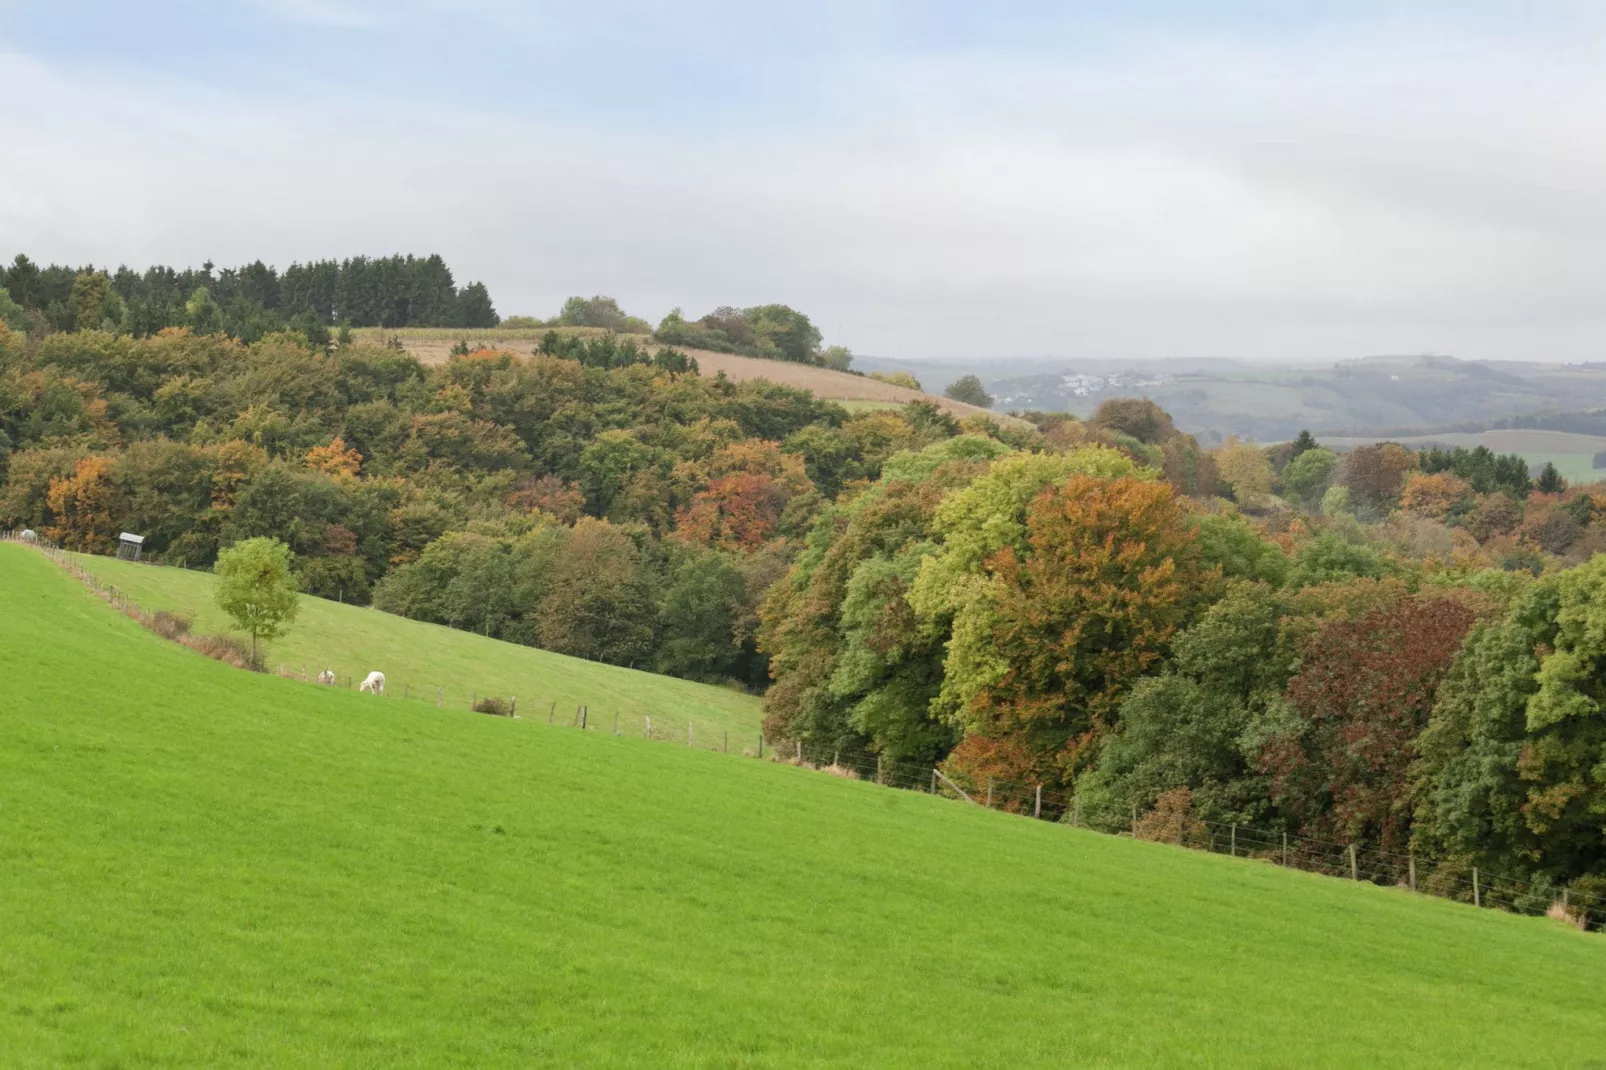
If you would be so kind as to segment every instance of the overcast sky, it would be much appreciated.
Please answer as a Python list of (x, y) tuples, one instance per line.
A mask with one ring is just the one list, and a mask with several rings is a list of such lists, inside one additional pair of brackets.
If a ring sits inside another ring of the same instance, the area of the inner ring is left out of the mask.
[(1405, 351), (1520, 359), (1606, 359), (1606, 5), (1193, 0), (1026, 3), (827, 1), (786, 6), (738, 0), (527, 2), (512, 0), (260, 0), (250, 3), (0, 2), (0, 257), (135, 266), (441, 251), (462, 280), (485, 280), (502, 314), (551, 315), (567, 294), (608, 293), (653, 322), (677, 304), (695, 316), (719, 304), (789, 303), (811, 314), (830, 340), (878, 356), (1244, 357), (1318, 359)]

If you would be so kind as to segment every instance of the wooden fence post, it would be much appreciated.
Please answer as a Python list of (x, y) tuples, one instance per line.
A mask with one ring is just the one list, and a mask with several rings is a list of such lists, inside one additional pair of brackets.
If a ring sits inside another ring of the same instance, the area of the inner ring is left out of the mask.
[(584, 730), (587, 728), (588, 718), (588, 706), (582, 704), (581, 711), (580, 729)]
[(1234, 822), (1231, 827), (1230, 852), (1231, 857), (1236, 857), (1236, 823)]
[(552, 724), (555, 713), (556, 700), (553, 700), (549, 708), (549, 724)]
[(1035, 791), (1034, 818), (1041, 818), (1042, 788), (1042, 784), (1037, 784)]
[(761, 731), (758, 737), (758, 752), (757, 757), (762, 759), (763, 751), (764, 738)]
[(938, 774), (936, 769), (934, 767), (932, 770), (930, 791), (931, 795), (936, 793), (937, 779)]
[(516, 696), (510, 695), (509, 710), (509, 718), (516, 716)]
[(1282, 865), (1286, 868), (1288, 865), (1288, 839), (1286, 831), (1282, 835)]
[(1348, 847), (1352, 880), (1358, 881), (1358, 869), (1355, 844), (1351, 843)]
[(644, 730), (645, 738), (652, 739), (652, 729), (650, 715), (644, 715)]
[(988, 777), (988, 782), (986, 802), (986, 807), (990, 809), (992, 807), (994, 788), (994, 781), (992, 777)]
[(1408, 864), (1408, 883), (1410, 890), (1416, 891), (1417, 887), (1416, 867), (1414, 849), (1409, 853)]
[(1472, 869), (1473, 879), (1474, 901), (1475, 907), (1481, 907), (1481, 895), (1478, 869), (1475, 865)]
[(1137, 807), (1135, 803), (1131, 806), (1131, 835), (1135, 840), (1137, 837)]

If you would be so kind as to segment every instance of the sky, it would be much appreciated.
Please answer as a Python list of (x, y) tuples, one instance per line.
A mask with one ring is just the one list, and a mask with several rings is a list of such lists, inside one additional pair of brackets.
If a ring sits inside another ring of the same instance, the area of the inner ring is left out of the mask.
[(244, 0), (237, 2), (0, 2), (0, 258), (135, 266), (441, 252), (461, 280), (484, 280), (502, 314), (552, 315), (567, 295), (610, 294), (643, 318), (781, 301), (809, 313), (831, 342), (882, 357), (1235, 358), (1302, 361), (1429, 351), (1468, 358), (1606, 360), (1606, 4), (1358, 0), (1094, 0), (1064, 3), (838, 0), (793, 5), (710, 0), (557, 3), (492, 0)]

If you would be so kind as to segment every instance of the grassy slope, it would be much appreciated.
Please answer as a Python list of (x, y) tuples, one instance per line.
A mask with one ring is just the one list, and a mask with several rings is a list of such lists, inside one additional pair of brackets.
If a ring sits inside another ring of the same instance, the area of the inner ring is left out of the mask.
[[(465, 710), (475, 695), (517, 696), (520, 717), (544, 719), (554, 711), (567, 723), (580, 703), (587, 704), (591, 726), (611, 729), (615, 712), (620, 715), (620, 730), (641, 734), (644, 714), (652, 715), (654, 733), (684, 740), (689, 718), (697, 746), (724, 746), (723, 732), (730, 732), (732, 750), (756, 746), (762, 712), (759, 699), (731, 690), (573, 658), (367, 609), (304, 596), (297, 621), (286, 636), (266, 646), (268, 668), (276, 673), (281, 663), (298, 675), (303, 664), (309, 676), (333, 667), (343, 684), (376, 669), (385, 673), (391, 699), (407, 693), (433, 706), (438, 686), (444, 703)], [(84, 567), (149, 610), (166, 609), (193, 617), (198, 634), (231, 631), (230, 621), (213, 603), (211, 574), (82, 555)]]
[[(1463, 446), (1470, 449), (1482, 444), (1497, 453), (1518, 453), (1535, 469), (1550, 461), (1571, 483), (1594, 483), (1606, 477), (1606, 472), (1593, 468), (1593, 456), (1606, 448), (1606, 437), (1537, 429), (1504, 429), (1473, 433), (1449, 433), (1388, 438), (1414, 448), (1436, 445), (1447, 447)], [(1382, 440), (1377, 438), (1337, 438), (1322, 440), (1344, 449)]]
[(0, 544), (0, 1052), (6, 1065), (220, 1065), (1077, 1065), (1456, 1066), (1583, 1065), (1606, 1049), (1606, 942), (1548, 922), (1067, 828), (786, 767), (641, 741), (371, 699), (233, 670), (155, 638), (109, 610), (40, 556)]

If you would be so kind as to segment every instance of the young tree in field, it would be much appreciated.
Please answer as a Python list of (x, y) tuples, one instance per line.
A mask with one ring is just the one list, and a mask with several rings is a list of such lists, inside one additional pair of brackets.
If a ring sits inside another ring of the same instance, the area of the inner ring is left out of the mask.
[(946, 396), (954, 400), (984, 408), (990, 408), (995, 399), (986, 392), (980, 379), (974, 375), (965, 375), (948, 386), (945, 391)]
[(214, 570), (218, 578), (216, 597), (218, 605), (231, 616), (237, 626), (252, 636), (252, 663), (257, 664), (259, 642), (283, 635), (297, 615), (299, 595), (291, 566), (291, 552), (287, 545), (273, 538), (257, 537), (236, 543), (220, 553)]
[(1547, 461), (1541, 470), (1535, 482), (1535, 488), (1542, 493), (1559, 493), (1567, 488), (1567, 482), (1560, 474), (1553, 463)]

